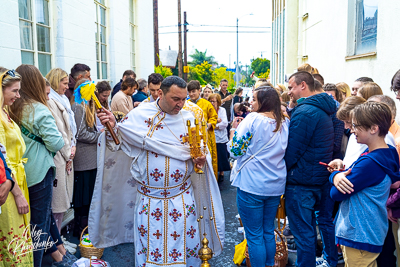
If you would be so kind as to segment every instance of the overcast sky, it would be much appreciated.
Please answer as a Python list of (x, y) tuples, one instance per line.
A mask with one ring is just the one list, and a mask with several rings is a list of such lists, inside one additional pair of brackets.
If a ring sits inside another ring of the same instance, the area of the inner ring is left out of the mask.
[[(245, 1), (233, 0), (204, 0), (200, 1), (186, 0), (181, 0), (182, 22), (183, 25), (183, 12), (187, 11), (187, 20), (190, 25), (188, 27), (188, 55), (192, 54), (195, 48), (204, 52), (207, 48), (207, 55), (213, 55), (219, 64), (224, 64), (229, 67), (234, 68), (234, 63), (236, 60), (236, 20), (239, 17), (239, 60), (243, 65), (250, 64), (250, 60), (261, 56), (261, 51), (263, 58), (271, 59), (271, 28), (241, 28), (240, 26), (271, 27), (271, 21), (272, 5), (270, 0), (249, 0)], [(161, 50), (167, 50), (170, 46), (172, 50), (178, 50), (178, 15), (177, 0), (159, 0), (159, 45)], [(232, 33), (217, 33), (213, 32), (203, 33), (197, 33), (194, 31), (232, 31)], [(198, 25), (216, 25), (235, 26), (233, 27), (207, 27)], [(242, 31), (246, 32), (255, 31), (259, 33), (240, 33)], [(183, 50), (183, 36), (182, 38), (182, 52)], [(164, 27), (175, 25), (175, 27)], [(191, 61), (190, 56), (187, 61)], [(231, 63), (229, 59), (231, 55)]]

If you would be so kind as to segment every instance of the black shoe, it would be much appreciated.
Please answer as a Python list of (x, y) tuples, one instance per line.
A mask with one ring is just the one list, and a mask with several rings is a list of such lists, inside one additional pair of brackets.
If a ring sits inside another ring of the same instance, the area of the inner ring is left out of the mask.
[(218, 182), (220, 183), (224, 181), (224, 175), (219, 175), (218, 178)]

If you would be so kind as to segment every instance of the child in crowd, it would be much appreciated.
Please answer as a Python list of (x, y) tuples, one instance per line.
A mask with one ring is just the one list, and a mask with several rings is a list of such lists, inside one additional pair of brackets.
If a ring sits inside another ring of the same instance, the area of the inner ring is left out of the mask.
[(399, 167), (399, 157), (395, 148), (385, 143), (385, 137), (391, 125), (392, 117), (390, 109), (385, 103), (367, 102), (356, 107), (351, 112), (352, 125), (351, 130), (355, 135), (358, 143), (369, 146), (360, 157), (345, 172), (335, 171), (330, 175), (330, 181), (334, 186), (331, 190), (331, 198), (337, 201), (342, 201), (336, 219), (336, 241), (341, 246), (346, 266), (377, 266), (376, 260), (382, 250), (388, 227), (386, 204), (389, 194), (391, 184), (400, 180)]

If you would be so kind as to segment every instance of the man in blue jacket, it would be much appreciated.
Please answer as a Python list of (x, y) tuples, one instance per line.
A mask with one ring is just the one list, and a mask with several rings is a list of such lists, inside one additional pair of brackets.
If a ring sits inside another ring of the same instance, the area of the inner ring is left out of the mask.
[[(291, 112), (291, 119), (288, 144), (285, 156), (287, 170), (286, 199), (286, 210), (292, 232), (295, 239), (297, 250), (297, 266), (302, 267), (315, 266), (316, 262), (315, 248), (316, 234), (316, 226), (315, 211), (326, 208), (320, 206), (321, 196), (330, 192), (324, 189), (329, 183), (328, 179), (330, 174), (325, 167), (319, 164), (319, 162), (329, 163), (332, 159), (334, 144), (334, 130), (331, 115), (336, 112), (336, 105), (332, 98), (324, 93), (315, 94), (314, 79), (310, 73), (301, 71), (290, 76), (288, 85), (289, 95), (297, 105)], [(336, 263), (328, 260), (329, 264), (336, 265)], [(328, 239), (323, 242), (331, 243)]]

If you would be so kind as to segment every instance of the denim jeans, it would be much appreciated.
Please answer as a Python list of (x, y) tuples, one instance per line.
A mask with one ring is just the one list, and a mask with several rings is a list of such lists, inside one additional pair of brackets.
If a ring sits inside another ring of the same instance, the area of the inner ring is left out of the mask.
[(276, 247), (274, 229), (274, 223), (277, 210), (280, 200), (280, 196), (260, 196), (245, 192), (237, 188), (237, 206), (244, 228), (247, 240), (250, 260), (252, 266), (274, 266), (274, 258), (276, 251)]
[(57, 250), (56, 245), (60, 245), (61, 239), (57, 240), (53, 240), (51, 228), (53, 223), (55, 228), (58, 232), (51, 210), (51, 206), (53, 187), (53, 179), (54, 175), (53, 168), (50, 168), (44, 178), (40, 183), (28, 188), (30, 201), (31, 217), (31, 233), (34, 249), (33, 253), (34, 261), (34, 267), (41, 267), (44, 252), (51, 253)]
[(332, 185), (328, 182), (321, 188), (322, 190), (321, 197), (319, 205), (316, 206), (315, 217), (316, 215), (316, 222), (319, 227), (319, 230), (321, 235), (323, 247), (323, 256), (325, 260), (329, 263), (330, 267), (336, 267), (338, 260), (338, 255), (336, 243), (335, 238), (335, 227), (332, 216), (335, 202), (330, 196), (330, 192)]
[(316, 266), (316, 226), (315, 211), (321, 200), (322, 189), (319, 187), (311, 187), (299, 185), (287, 185), (286, 187), (285, 198), (286, 212), (290, 224), (290, 228), (295, 240), (297, 251), (297, 255), (296, 266), (303, 267)]

